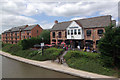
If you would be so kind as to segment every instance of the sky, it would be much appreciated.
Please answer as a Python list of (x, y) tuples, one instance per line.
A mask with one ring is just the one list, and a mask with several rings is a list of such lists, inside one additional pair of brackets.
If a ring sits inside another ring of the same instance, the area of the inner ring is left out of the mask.
[(116, 24), (117, 22), (118, 24), (118, 1), (120, 0), (48, 0), (50, 1), (46, 0), (1, 0), (0, 3), (0, 29), (1, 27), (0, 33), (4, 32), (6, 30), (10, 29), (10, 28), (28, 24), (29, 25), (38, 24), (44, 29), (50, 29), (54, 25), (54, 21), (57, 20), (60, 22), (74, 20), (85, 18), (95, 17), (98, 16), (111, 15), (113, 20), (117, 20)]

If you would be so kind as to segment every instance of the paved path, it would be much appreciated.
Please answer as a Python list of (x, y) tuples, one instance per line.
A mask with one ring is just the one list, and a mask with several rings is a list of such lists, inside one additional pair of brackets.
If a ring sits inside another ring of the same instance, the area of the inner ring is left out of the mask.
[[(97, 73), (91, 73), (86, 71), (78, 70), (65, 66), (53, 63), (54, 62), (48, 61), (38, 61), (27, 59), (21, 57), (15, 56), (5, 52), (0, 51), (0, 55), (8, 57), (12, 59), (14, 59), (22, 62), (36, 66), (41, 67), (52, 70), (59, 72), (60, 72), (72, 75), (78, 77), (87, 78), (92, 79), (96, 79), (97, 78), (99, 80), (101, 78), (105, 79), (106, 80), (108, 79), (109, 80), (116, 80), (115, 77), (108, 76), (96, 74)], [(104, 78), (108, 78), (106, 79)]]
[[(60, 60), (62, 60), (62, 65), (67, 66), (68, 66), (64, 59), (64, 57), (68, 51), (66, 51), (60, 56)], [(59, 59), (57, 58), (55, 61), (55, 63), (59, 63)]]

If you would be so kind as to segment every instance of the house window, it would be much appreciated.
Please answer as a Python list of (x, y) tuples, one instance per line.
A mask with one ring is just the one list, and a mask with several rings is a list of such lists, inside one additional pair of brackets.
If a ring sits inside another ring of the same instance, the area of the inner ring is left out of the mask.
[(70, 35), (70, 30), (68, 30), (68, 35)]
[(67, 32), (65, 32), (65, 39), (67, 36)]
[(25, 35), (24, 38), (25, 40)]
[(17, 37), (14, 38), (17, 40)]
[(78, 31), (79, 36), (81, 33), (79, 28)]
[(87, 30), (87, 36), (91, 36), (91, 30)]
[(58, 33), (59, 38), (61, 38), (61, 32)]
[(55, 32), (52, 32), (52, 35), (54, 39), (55, 37)]
[(29, 36), (29, 39), (31, 39), (31, 36)]
[(75, 36), (77, 34), (77, 30), (75, 28), (74, 32)]
[(15, 36), (17, 36), (17, 32), (15, 32)]
[(103, 34), (103, 29), (99, 29), (98, 31), (98, 35)]
[(6, 35), (7, 37), (7, 32)]
[(38, 29), (37, 32), (38, 34)]
[(26, 34), (29, 35), (29, 33)]
[(73, 35), (73, 30), (71, 30), (71, 35)]

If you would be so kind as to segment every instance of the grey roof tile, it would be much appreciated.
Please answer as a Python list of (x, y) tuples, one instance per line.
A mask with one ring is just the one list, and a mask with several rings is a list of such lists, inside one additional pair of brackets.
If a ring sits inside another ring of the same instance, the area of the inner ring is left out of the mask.
[(35, 25), (31, 25), (25, 28), (24, 30), (32, 30), (35, 26), (39, 25), (37, 24)]
[(70, 25), (72, 21), (66, 21), (68, 22), (63, 22), (55, 24), (51, 30), (64, 30)]
[[(105, 27), (109, 25), (110, 25), (111, 21), (111, 15), (107, 15), (105, 16), (101, 16), (90, 18), (82, 19), (76, 20), (72, 20), (74, 21), (82, 27), (85, 28), (90, 28), (101, 27)], [(70, 25), (72, 21), (68, 21), (66, 22), (61, 22), (54, 25), (51, 30), (64, 30)]]
[(8, 30), (4, 31), (4, 33), (9, 32), (13, 32), (20, 31), (20, 28), (22, 30), (28, 25), (24, 25), (22, 26), (14, 27)]

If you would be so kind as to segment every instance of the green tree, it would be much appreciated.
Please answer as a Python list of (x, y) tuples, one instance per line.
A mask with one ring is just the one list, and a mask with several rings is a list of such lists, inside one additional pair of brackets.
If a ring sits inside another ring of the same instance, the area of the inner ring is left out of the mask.
[(1, 33), (0, 35), (0, 40), (1, 38)]
[[(32, 37), (31, 39), (27, 39), (21, 40), (18, 44), (22, 46), (22, 49), (28, 49), (32, 47), (34, 47), (35, 44), (39, 44), (43, 42), (46, 44), (49, 44), (50, 42), (50, 31), (46, 30), (43, 30), (39, 37)], [(42, 39), (43, 39), (43, 40), (42, 41)]]
[[(42, 42), (44, 42), (45, 44), (49, 44), (50, 42), (50, 31), (48, 30), (43, 30), (39, 37), (40, 40), (41, 38)], [(43, 40), (42, 41), (42, 39), (43, 39)]]
[(120, 65), (120, 27), (113, 27), (113, 25), (106, 27), (105, 30), (104, 37), (100, 39), (99, 44), (98, 43), (99, 50), (101, 53), (101, 57), (104, 63), (108, 66), (115, 66), (119, 67)]

